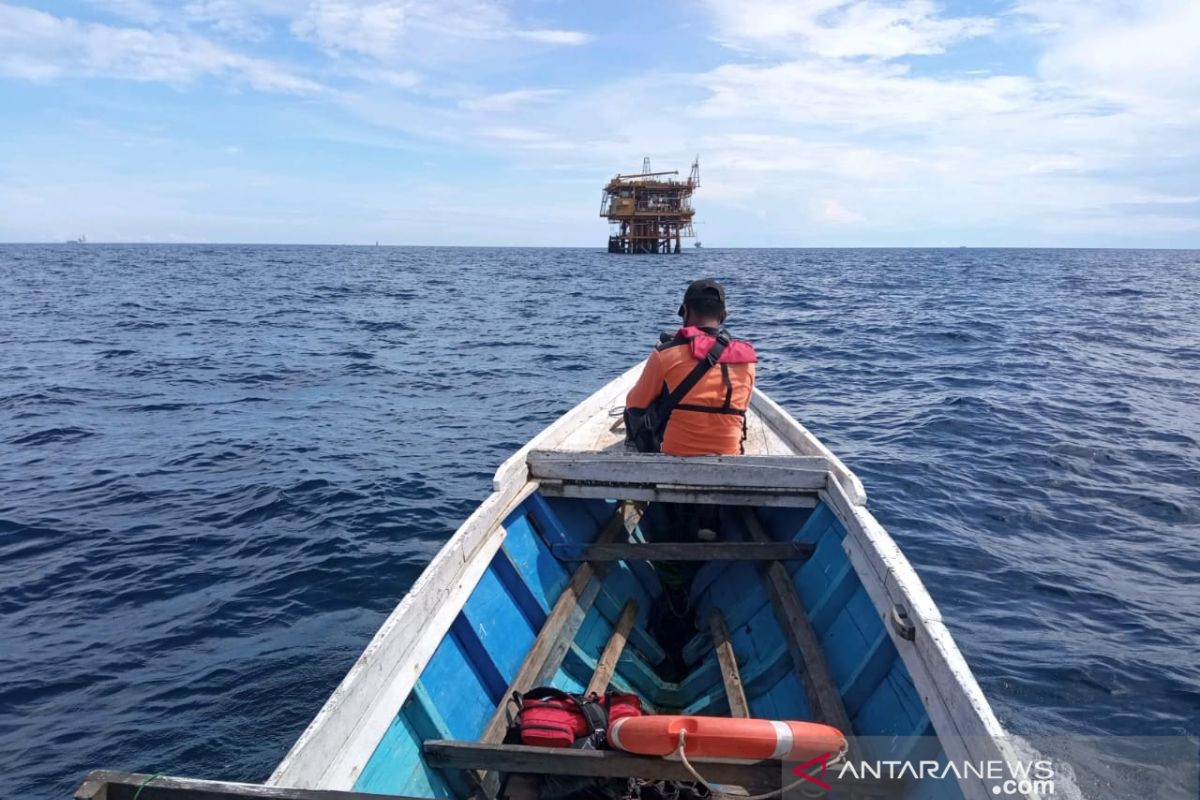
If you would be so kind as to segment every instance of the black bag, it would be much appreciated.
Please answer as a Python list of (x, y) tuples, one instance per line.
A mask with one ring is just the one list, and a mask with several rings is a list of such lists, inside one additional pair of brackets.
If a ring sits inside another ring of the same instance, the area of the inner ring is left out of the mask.
[(643, 409), (627, 407), (624, 412), (626, 432), (626, 441), (641, 453), (656, 453), (661, 451), (661, 445), (671, 413), (703, 377), (718, 361), (730, 341), (728, 331), (722, 330), (717, 334), (715, 343), (706, 355), (679, 384), (669, 393), (664, 385), (662, 393), (649, 407)]

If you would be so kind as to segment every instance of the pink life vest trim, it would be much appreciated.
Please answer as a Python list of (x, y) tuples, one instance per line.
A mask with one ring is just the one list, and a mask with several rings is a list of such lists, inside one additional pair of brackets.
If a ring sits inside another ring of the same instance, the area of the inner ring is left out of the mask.
[[(694, 326), (687, 326), (679, 329), (676, 334), (676, 338), (686, 338), (690, 340), (691, 355), (698, 360), (703, 360), (715, 343), (715, 337)], [(753, 346), (749, 341), (738, 339), (732, 339), (716, 363), (729, 364), (757, 363), (757, 356)]]

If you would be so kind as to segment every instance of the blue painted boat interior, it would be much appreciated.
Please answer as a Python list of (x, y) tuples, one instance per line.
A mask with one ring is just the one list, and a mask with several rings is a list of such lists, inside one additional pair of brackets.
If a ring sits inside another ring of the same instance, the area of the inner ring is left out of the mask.
[[(435, 798), (465, 798), (471, 793), (461, 776), (426, 766), (420, 744), (427, 739), (478, 740), (577, 564), (557, 560), (551, 545), (592, 543), (616, 511), (613, 501), (547, 498), (536, 493), (528, 497), (505, 521), (506, 539), (356, 781), (355, 791)], [(821, 643), (857, 737), (890, 737), (863, 741), (863, 758), (893, 759), (918, 756), (904, 742), (935, 735), (921, 700), (881, 620), (841, 546), (846, 530), (828, 507), (820, 502), (814, 509), (758, 508), (754, 510), (766, 531), (777, 541), (812, 542), (816, 549), (806, 561), (785, 562)], [(638, 600), (638, 615), (613, 679), (613, 688), (638, 693), (649, 712), (726, 715), (729, 711), (714, 645), (704, 625), (682, 651), (689, 671), (679, 682), (664, 681), (657, 668), (666, 656), (651, 634), (650, 617), (663, 592), (653, 567), (644, 562), (615, 562), (604, 576), (602, 587), (552, 684), (571, 692), (585, 689), (625, 601)], [(693, 581), (692, 598), (697, 620), (705, 620), (713, 606), (723, 611), (753, 717), (782, 720), (812, 720), (801, 677), (795, 673), (784, 635), (759, 575), (760, 567), (752, 562), (706, 562)], [(915, 785), (905, 797), (944, 800), (963, 796), (952, 780)], [(651, 504), (636, 533), (657, 541), (666, 516)], [(735, 512), (722, 509), (722, 537), (749, 540)], [(941, 752), (920, 754), (920, 758), (945, 759)]]

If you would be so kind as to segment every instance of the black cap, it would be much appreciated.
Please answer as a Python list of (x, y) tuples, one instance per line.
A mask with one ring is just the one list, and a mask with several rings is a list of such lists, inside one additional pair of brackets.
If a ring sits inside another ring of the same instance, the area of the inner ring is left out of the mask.
[(685, 310), (694, 300), (706, 299), (718, 302), (723, 308), (726, 300), (724, 287), (716, 280), (712, 278), (703, 278), (692, 282), (685, 292), (683, 301), (677, 313), (681, 317), (685, 316)]

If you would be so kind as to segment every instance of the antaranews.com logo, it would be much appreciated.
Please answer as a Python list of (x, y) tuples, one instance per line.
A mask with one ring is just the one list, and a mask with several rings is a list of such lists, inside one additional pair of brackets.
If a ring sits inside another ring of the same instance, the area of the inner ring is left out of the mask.
[(1045, 796), (1054, 795), (1056, 774), (1052, 760), (1046, 759), (1031, 761), (1007, 761), (998, 759), (974, 762), (924, 760), (915, 762), (905, 760), (845, 761), (830, 768), (831, 753), (825, 753), (792, 768), (793, 775), (827, 791), (833, 786), (823, 777), (832, 772), (837, 783), (866, 781), (900, 783), (906, 781), (930, 781), (934, 780), (977, 781), (988, 785), (993, 795)]
[[(802, 763), (786, 762), (781, 776), (784, 800), (858, 798), (903, 799), (932, 793), (940, 797), (991, 797), (1012, 800), (1195, 800), (1200, 794), (1200, 741), (1193, 737), (1113, 737), (969, 738), (947, 742), (934, 737), (857, 737), (852, 743), (849, 754), (825, 752)], [(923, 792), (918, 788), (926, 783), (943, 785)], [(957, 786), (960, 792), (946, 791), (945, 783)]]

